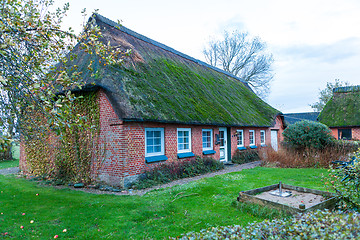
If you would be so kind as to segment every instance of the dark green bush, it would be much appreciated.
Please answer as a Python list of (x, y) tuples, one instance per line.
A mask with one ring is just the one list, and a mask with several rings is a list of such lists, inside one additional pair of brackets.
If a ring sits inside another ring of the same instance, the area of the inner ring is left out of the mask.
[(241, 164), (256, 161), (260, 160), (259, 153), (257, 149), (252, 149), (247, 147), (247, 149), (245, 150), (239, 150), (237, 149), (235, 153), (232, 157), (231, 161), (234, 163)]
[[(197, 233), (193, 232), (184, 235), (181, 239), (185, 240), (206, 239), (211, 239), (215, 240), (219, 239), (276, 239), (280, 240), (289, 239), (341, 239), (360, 239), (360, 215), (355, 212), (349, 212), (345, 213), (341, 212), (334, 212), (317, 210), (317, 211), (304, 214), (300, 214), (295, 217), (287, 219), (276, 219), (271, 221), (267, 220), (259, 223), (252, 223), (245, 227), (237, 225), (233, 226), (229, 226), (213, 227), (209, 229), (204, 229)], [(180, 239), (178, 238), (171, 238), (174, 239)]]
[(330, 186), (331, 190), (335, 190), (337, 196), (341, 199), (342, 207), (346, 208), (350, 208), (360, 212), (360, 149), (347, 161), (335, 161), (333, 166), (329, 169), (329, 176), (324, 177), (325, 185)]
[(168, 162), (160, 164), (149, 170), (145, 171), (141, 176), (138, 181), (134, 183), (132, 187), (138, 189), (148, 188), (149, 187), (170, 182), (179, 179), (196, 176), (202, 174), (219, 170), (224, 168), (224, 164), (217, 160), (210, 158), (205, 158), (197, 157), (195, 158)]
[(327, 146), (333, 143), (334, 139), (335, 139), (332, 135), (331, 130), (327, 126), (323, 124), (318, 122), (308, 121), (304, 120), (290, 125), (284, 130), (283, 134), (284, 138), (284, 142), (290, 146), (296, 149), (304, 149), (308, 148), (317, 149), (323, 149)]

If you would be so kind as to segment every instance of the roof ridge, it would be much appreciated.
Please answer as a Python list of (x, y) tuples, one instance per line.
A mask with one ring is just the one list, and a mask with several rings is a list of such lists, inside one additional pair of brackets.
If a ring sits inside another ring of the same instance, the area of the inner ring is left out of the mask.
[(159, 42), (158, 42), (138, 33), (123, 26), (97, 13), (94, 13), (95, 17), (101, 21), (126, 33), (141, 40), (161, 48), (172, 53), (184, 58), (192, 61), (198, 64), (212, 69), (218, 72), (222, 73), (239, 81), (243, 83), (252, 91), (252, 90), (246, 81), (230, 73), (218, 68), (211, 65), (207, 63), (180, 52)]
[(301, 112), (297, 113), (284, 113), (284, 115), (288, 115), (301, 114), (312, 114), (321, 113), (319, 112)]
[(354, 92), (360, 92), (360, 85), (353, 85), (355, 86), (350, 86), (338, 87), (333, 89), (333, 93), (339, 93)]

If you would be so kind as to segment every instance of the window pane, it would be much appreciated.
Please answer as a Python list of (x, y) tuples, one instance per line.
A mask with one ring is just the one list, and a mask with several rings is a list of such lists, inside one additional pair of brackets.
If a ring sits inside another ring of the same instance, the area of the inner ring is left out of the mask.
[(184, 144), (183, 147), (183, 149), (189, 149), (189, 144)]
[(211, 135), (211, 131), (204, 131), (202, 132), (203, 148), (211, 148), (211, 138), (212, 140)]
[(154, 145), (160, 145), (161, 143), (161, 138), (154, 138)]
[(148, 138), (152, 138), (154, 135), (154, 131), (147, 131), (147, 136)]
[(154, 148), (154, 152), (161, 152), (161, 145), (155, 145)]
[(160, 138), (161, 136), (161, 131), (153, 131), (154, 133), (154, 137)]
[(184, 133), (183, 131), (178, 131), (178, 137), (182, 137)]
[(146, 146), (146, 154), (150, 154), (155, 155), (161, 153), (163, 141), (163, 130), (155, 130), (155, 127), (153, 130), (147, 129), (146, 132), (146, 140), (145, 138)]
[(237, 138), (238, 142), (238, 145), (243, 145), (243, 138), (242, 140), (243, 136), (241, 131), (239, 131), (238, 134)]
[(153, 153), (154, 151), (153, 150), (153, 146), (147, 146), (147, 153)]
[(250, 144), (254, 144), (254, 132), (249, 132), (249, 136)]

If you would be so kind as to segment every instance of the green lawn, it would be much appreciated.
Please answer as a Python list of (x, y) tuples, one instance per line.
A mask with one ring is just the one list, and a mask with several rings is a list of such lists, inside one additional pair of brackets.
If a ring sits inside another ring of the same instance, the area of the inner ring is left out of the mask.
[(13, 150), (13, 156), (14, 160), (6, 161), (1, 161), (1, 158), (0, 161), (0, 169), (6, 168), (15, 167), (19, 166), (20, 150), (20, 149), (19, 145), (13, 145), (12, 152)]
[[(219, 226), (236, 224), (245, 225), (250, 222), (263, 220), (262, 218), (238, 210), (230, 204), (238, 197), (238, 192), (277, 183), (280, 179), (283, 183), (324, 190), (324, 186), (321, 182), (321, 173), (326, 173), (325, 169), (291, 169), (259, 168), (203, 179), (188, 184), (160, 190), (153, 191), (143, 196), (122, 196), (90, 194), (66, 189), (58, 190), (51, 187), (42, 187), (33, 182), (8, 176), (0, 176), (0, 227), (0, 238), (7, 231), (7, 236), (17, 239), (29, 238), (42, 239), (49, 239), (58, 234), (60, 238), (95, 239), (103, 238), (122, 239), (165, 238), (169, 236), (176, 236), (191, 231), (195, 231), (212, 226)], [(180, 193), (184, 195), (193, 195), (172, 201)]]

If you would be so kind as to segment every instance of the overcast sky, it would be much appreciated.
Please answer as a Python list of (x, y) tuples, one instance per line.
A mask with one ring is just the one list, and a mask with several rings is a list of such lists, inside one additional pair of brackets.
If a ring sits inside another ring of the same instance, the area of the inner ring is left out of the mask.
[[(211, 36), (220, 35), (225, 29), (230, 30), (236, 29), (249, 32), (252, 36), (258, 36), (267, 43), (269, 51), (273, 54), (275, 59), (273, 70), (275, 74), (271, 87), (268, 103), (284, 113), (313, 111), (308, 105), (317, 101), (319, 90), (325, 87), (327, 81), (338, 79), (360, 85), (360, 0), (304, 0), (300, 1), (284, 0), (184, 0), (178, 1), (160, 0), (71, 0), (70, 9), (67, 19), (64, 24), (66, 27), (71, 26), (78, 31), (82, 22), (81, 9), (86, 8), (89, 14), (95, 9), (99, 9), (100, 14), (114, 21), (121, 20), (123, 25), (132, 30), (193, 57), (205, 61), (202, 51)], [(57, 0), (55, 4), (61, 4), (69, 1)]]

